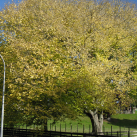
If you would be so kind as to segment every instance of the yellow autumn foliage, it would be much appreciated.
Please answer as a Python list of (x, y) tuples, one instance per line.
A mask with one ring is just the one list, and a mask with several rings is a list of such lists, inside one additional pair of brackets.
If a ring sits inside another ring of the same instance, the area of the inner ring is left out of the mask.
[[(131, 86), (135, 86), (135, 81), (132, 77), (132, 73), (129, 72), (132, 65), (130, 53), (136, 41), (135, 37), (136, 33), (137, 21), (136, 10), (134, 6), (127, 3), (125, 4), (116, 0), (112, 2), (106, 1), (102, 1), (102, 3), (96, 3), (92, 0), (88, 1), (69, 1), (65, 0), (61, 1), (51, 0), (24, 0), (19, 5), (13, 4), (6, 7), (0, 13), (0, 26), (1, 30), (0, 37), (1, 41), (0, 52), (4, 57), (6, 64), (6, 84), (7, 88), (6, 97), (6, 113), (11, 112), (14, 110), (24, 112), (24, 119), (30, 120), (28, 116), (32, 116), (33, 121), (43, 120), (43, 115), (45, 119), (50, 118), (58, 119), (59, 117), (63, 115), (72, 117), (73, 116), (83, 112), (83, 109), (95, 110), (95, 109), (113, 112), (117, 109), (116, 96), (120, 95), (123, 106), (128, 106), (131, 100), (126, 92), (130, 92)], [(13, 108), (13, 104), (18, 104)]]

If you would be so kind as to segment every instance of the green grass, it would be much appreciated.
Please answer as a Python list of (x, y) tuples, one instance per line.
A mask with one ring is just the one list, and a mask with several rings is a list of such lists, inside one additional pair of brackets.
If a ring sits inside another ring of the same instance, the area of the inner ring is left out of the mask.
[[(55, 131), (55, 127), (56, 125), (56, 130), (59, 131), (60, 131), (60, 123), (61, 125), (61, 131), (75, 132), (79, 131), (77, 132), (83, 132), (83, 127), (84, 129), (84, 132), (89, 132), (89, 127), (91, 132), (92, 130), (92, 128), (90, 120), (88, 117), (79, 117), (79, 120), (75, 120), (65, 119), (65, 121), (59, 121), (55, 124), (51, 124), (50, 126), (50, 123), (54, 122), (51, 120), (48, 121), (48, 127), (49, 131), (50, 129), (54, 131)], [(84, 124), (84, 127), (83, 126)]]
[(133, 130), (137, 131), (137, 110), (135, 114), (119, 114), (113, 115), (111, 116), (111, 120), (110, 122), (106, 121), (104, 121), (104, 126), (106, 131), (110, 131), (111, 129), (111, 125), (113, 130), (114, 131), (116, 131), (120, 130), (120, 127), (122, 131), (127, 131), (129, 127), (131, 131), (135, 131)]
[[(121, 127), (121, 131), (128, 131), (128, 129), (129, 127), (131, 131), (137, 131), (137, 113), (135, 114), (122, 114), (112, 115), (111, 117), (111, 121), (109, 121), (111, 122), (104, 120), (103, 130), (105, 130), (107, 132), (111, 131), (111, 125), (112, 127), (112, 131), (119, 131)], [(83, 132), (83, 124), (84, 126), (84, 132), (89, 132), (89, 124), (90, 126), (90, 131), (92, 131), (92, 127), (90, 119), (88, 117), (84, 116), (85, 117), (79, 117), (79, 120), (75, 120), (65, 119), (65, 121), (60, 121), (56, 123), (56, 130), (59, 131), (60, 131), (60, 123), (61, 125), (61, 131), (65, 131), (65, 122), (66, 124), (66, 131), (71, 131), (71, 124), (72, 126), (72, 132), (77, 132), (77, 124), (78, 126), (78, 130), (79, 132)], [(55, 124), (51, 124), (51, 130), (55, 131)], [(48, 129), (50, 129), (50, 123), (54, 122), (51, 120), (49, 120), (48, 123)]]
[[(75, 120), (71, 120), (66, 118), (64, 121), (59, 121), (55, 124), (51, 124), (53, 123), (53, 120), (48, 120), (48, 130), (50, 130), (50, 129), (54, 131), (57, 130), (55, 131), (60, 131), (60, 126), (61, 124), (61, 129), (62, 133), (64, 131), (72, 132), (70, 131), (75, 132), (83, 132), (83, 124), (84, 126), (84, 132), (87, 133), (89, 132), (89, 128), (90, 128), (90, 132), (92, 131), (92, 127), (90, 119), (88, 117), (84, 116), (85, 117), (79, 117), (79, 119)], [(121, 131), (128, 131), (129, 126), (130, 128), (131, 129), (129, 130), (134, 131), (132, 130), (137, 131), (137, 113), (135, 114), (121, 114), (113, 115), (112, 114), (110, 123), (109, 121), (104, 120), (104, 127), (103, 125), (105, 132), (110, 132), (111, 130), (111, 125), (112, 127), (112, 131), (119, 131), (121, 127)], [(37, 126), (31, 125), (33, 126), (28, 126), (27, 128), (30, 129), (30, 128), (33, 129), (43, 129), (43, 126)], [(20, 126), (20, 128), (26, 128), (26, 127), (26, 125), (22, 125), (24, 126)]]
[(104, 122), (105, 127), (109, 127), (109, 125), (112, 125), (114, 128), (119, 129), (117, 128), (121, 127), (123, 131), (124, 129), (127, 130), (129, 128), (131, 128), (131, 130), (137, 130), (137, 113), (135, 114), (119, 114), (111, 116), (111, 121), (109, 122)]

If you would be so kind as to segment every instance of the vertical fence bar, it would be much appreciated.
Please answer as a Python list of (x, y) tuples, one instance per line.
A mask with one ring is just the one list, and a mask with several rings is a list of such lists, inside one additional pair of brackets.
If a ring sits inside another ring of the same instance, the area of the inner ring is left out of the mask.
[(119, 126), (120, 132), (120, 137), (121, 137), (121, 126)]
[(130, 128), (128, 128), (128, 137), (130, 137)]
[(61, 122), (60, 124), (60, 137), (61, 137)]
[(111, 137), (112, 135), (112, 124), (111, 126)]
[(103, 131), (105, 134), (105, 128), (103, 124)]
[(50, 132), (51, 130), (51, 122), (50, 124)]
[[(12, 133), (14, 137), (14, 129), (12, 132)], [(17, 129), (17, 128), (16, 127), (16, 129)]]
[[(35, 129), (35, 123), (34, 125), (34, 131)], [(27, 126), (26, 124), (26, 128), (27, 130)], [(41, 126), (41, 128), (42, 128), (42, 127)]]
[(84, 132), (84, 124), (83, 126), (83, 134)]
[(66, 122), (65, 124), (65, 133), (66, 131)]
[[(27, 123), (26, 125), (26, 134), (27, 132)], [(35, 124), (34, 123), (34, 125), (35, 125)], [(25, 125), (24, 124), (24, 126), (25, 126)]]
[[(78, 132), (78, 123), (77, 125), (77, 134)], [(78, 137), (78, 134), (77, 135)]]
[(56, 131), (56, 123), (55, 125), (55, 133)]
[(19, 137), (20, 135), (20, 124), (19, 126)]
[(117, 132), (117, 137), (118, 137), (118, 130)]
[[(51, 137), (51, 129), (50, 131), (50, 137)], [(50, 124), (51, 124), (51, 123), (50, 122)]]
[(128, 130), (128, 137), (130, 137), (130, 132)]
[(71, 125), (71, 137), (72, 137), (72, 123)]
[(128, 130), (128, 137), (130, 137), (130, 132)]

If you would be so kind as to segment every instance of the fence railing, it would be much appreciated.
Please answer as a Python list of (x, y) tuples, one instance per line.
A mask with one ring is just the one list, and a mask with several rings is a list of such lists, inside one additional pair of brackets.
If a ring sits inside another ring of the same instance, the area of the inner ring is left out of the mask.
[[(60, 130), (55, 129), (57, 128), (55, 125), (53, 130), (52, 125), (50, 125), (50, 129), (47, 129), (49, 130), (45, 132), (43, 129), (37, 128), (35, 127), (37, 126), (32, 126), (34, 127), (30, 129), (30, 128), (18, 126), (13, 128), (6, 127), (6, 125), (4, 125), (4, 135), (8, 135), (10, 136), (12, 135), (14, 137), (14, 136), (21, 137), (33, 137), (37, 135), (37, 136), (42, 137), (46, 136), (47, 137), (51, 137), (58, 136), (56, 137), (67, 136), (65, 137), (72, 136), (79, 136), (83, 137), (88, 136), (106, 136), (111, 137), (109, 136), (118, 137), (136, 137), (137, 135), (137, 131), (131, 131), (129, 127), (127, 131), (122, 131), (120, 127), (119, 129), (121, 130), (117, 131), (113, 131), (113, 129), (111, 125), (111, 130), (109, 132), (105, 132), (105, 130), (102, 130), (104, 131), (97, 134), (99, 135), (94, 135), (90, 132), (92, 131), (91, 126), (89, 126), (89, 132), (85, 132), (85, 127), (83, 124), (83, 130), (82, 132), (78, 132), (78, 130), (76, 132), (74, 132), (72, 131), (73, 127), (71, 124), (70, 131), (67, 131), (66, 128), (67, 128), (65, 125), (65, 131), (62, 131), (61, 128), (62, 127), (60, 123)], [(77, 125), (77, 130), (78, 128), (78, 127)]]
[(34, 136), (41, 137), (65, 137), (63, 136), (68, 137), (76, 136), (83, 137), (89, 136), (87, 137), (91, 136), (92, 137), (92, 136), (96, 137), (94, 136), (99, 137), (104, 137), (104, 136), (110, 137), (114, 136), (112, 137), (117, 137), (115, 136), (112, 135), (112, 136), (108, 134), (103, 134), (105, 135), (101, 134), (103, 135), (97, 134), (99, 135), (94, 135), (91, 133), (80, 133), (68, 132), (52, 131), (45, 131), (47, 132), (41, 131), (37, 131), (25, 129), (20, 129), (8, 128), (4, 128), (4, 136), (8, 137), (6, 136), (12, 137), (10, 136), (15, 137), (36, 137)]

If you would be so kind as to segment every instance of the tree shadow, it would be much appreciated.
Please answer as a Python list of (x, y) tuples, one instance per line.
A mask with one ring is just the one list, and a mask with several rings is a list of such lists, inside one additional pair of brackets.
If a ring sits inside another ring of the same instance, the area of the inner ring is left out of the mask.
[(123, 119), (119, 119), (111, 118), (111, 121), (110, 119), (109, 124), (111, 124), (117, 126), (128, 128), (130, 127), (131, 128), (137, 128), (137, 120), (133, 120)]

